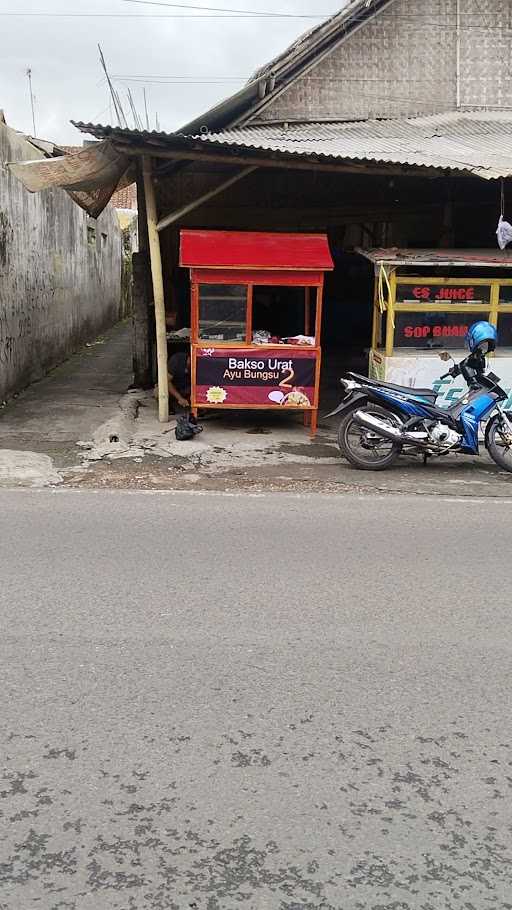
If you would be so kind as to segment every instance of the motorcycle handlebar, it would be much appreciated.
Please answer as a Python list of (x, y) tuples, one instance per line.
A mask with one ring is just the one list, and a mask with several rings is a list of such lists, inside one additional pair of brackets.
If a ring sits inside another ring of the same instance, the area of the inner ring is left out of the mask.
[(474, 353), (458, 364), (454, 364), (452, 368), (445, 375), (440, 378), (443, 380), (449, 378), (456, 378), (462, 375), (469, 386), (475, 383), (479, 375), (484, 373), (485, 369), (485, 356)]
[(441, 380), (443, 380), (449, 378), (455, 378), (460, 375), (460, 367), (456, 363), (447, 373), (442, 376), (441, 375)]

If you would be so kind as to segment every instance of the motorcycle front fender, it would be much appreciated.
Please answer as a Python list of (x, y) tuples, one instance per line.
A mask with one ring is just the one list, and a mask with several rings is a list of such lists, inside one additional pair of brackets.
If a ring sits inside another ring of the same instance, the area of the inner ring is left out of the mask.
[(347, 413), (351, 410), (355, 409), (368, 401), (367, 394), (357, 392), (345, 398), (334, 411), (324, 416), (323, 419), (327, 419), (338, 415)]
[[(502, 421), (503, 419), (500, 413), (495, 413), (488, 421), (486, 426), (485, 435), (485, 445), (486, 449), (489, 449), (489, 440), (492, 428), (494, 424)], [(511, 416), (509, 413), (508, 415), (509, 419)]]

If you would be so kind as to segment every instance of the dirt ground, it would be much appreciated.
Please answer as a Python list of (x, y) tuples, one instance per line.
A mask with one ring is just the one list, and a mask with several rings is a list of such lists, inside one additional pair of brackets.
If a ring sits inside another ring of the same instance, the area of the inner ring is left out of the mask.
[(117, 326), (75, 355), (40, 382), (35, 383), (0, 410), (0, 487), (51, 486), (85, 489), (182, 490), (260, 493), (278, 491), (337, 494), (348, 492), (512, 499), (512, 475), (501, 470), (483, 453), (481, 458), (450, 456), (423, 464), (422, 459), (401, 458), (390, 470), (378, 473), (357, 471), (341, 459), (336, 441), (337, 421), (321, 419), (317, 438), (311, 441), (302, 424), (301, 415), (254, 412), (208, 413), (203, 433), (191, 442), (177, 442), (173, 423), (159, 425), (156, 404), (151, 393), (131, 388), (131, 327), (129, 322)]
[(236, 492), (245, 491), (249, 494), (280, 492), (336, 494), (356, 493), (361, 494), (411, 494), (461, 498), (512, 499), (512, 476), (502, 474), (489, 462), (482, 460), (481, 467), (471, 463), (436, 462), (424, 466), (420, 460), (407, 459), (395, 469), (382, 473), (358, 472), (339, 459), (339, 464), (292, 463), (261, 465), (205, 471), (185, 463), (180, 464), (152, 456), (147, 456), (142, 460), (119, 460), (111, 462), (100, 462), (86, 469), (66, 471), (63, 486), (81, 489), (114, 489)]

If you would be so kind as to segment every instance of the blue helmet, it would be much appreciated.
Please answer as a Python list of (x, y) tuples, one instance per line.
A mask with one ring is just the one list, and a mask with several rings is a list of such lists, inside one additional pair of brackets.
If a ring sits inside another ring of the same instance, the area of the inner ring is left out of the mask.
[(496, 327), (485, 321), (480, 321), (472, 325), (469, 330), (466, 339), (469, 349), (472, 353), (478, 350), (487, 353), (495, 350), (497, 344), (498, 336)]

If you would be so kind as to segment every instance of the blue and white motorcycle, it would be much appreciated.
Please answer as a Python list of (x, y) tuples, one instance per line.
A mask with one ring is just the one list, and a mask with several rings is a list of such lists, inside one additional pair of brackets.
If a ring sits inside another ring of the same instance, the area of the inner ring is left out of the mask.
[(492, 459), (503, 469), (512, 472), (512, 411), (506, 411), (504, 404), (509, 396), (499, 385), (501, 379), (491, 372), (486, 372), (486, 355), (496, 349), (498, 330), (488, 322), (477, 322), (470, 328), (467, 338), (470, 355), (459, 364), (455, 364), (443, 378), (463, 376), (469, 390), (449, 409), (436, 406), (437, 393), (433, 390), (410, 388), (370, 379), (354, 373), (341, 380), (347, 394), (337, 409), (327, 416), (343, 415), (338, 434), (338, 443), (343, 456), (358, 469), (378, 471), (390, 467), (401, 454), (421, 455), (426, 459), (451, 453), (479, 455), (479, 426), (486, 421), (485, 444)]

